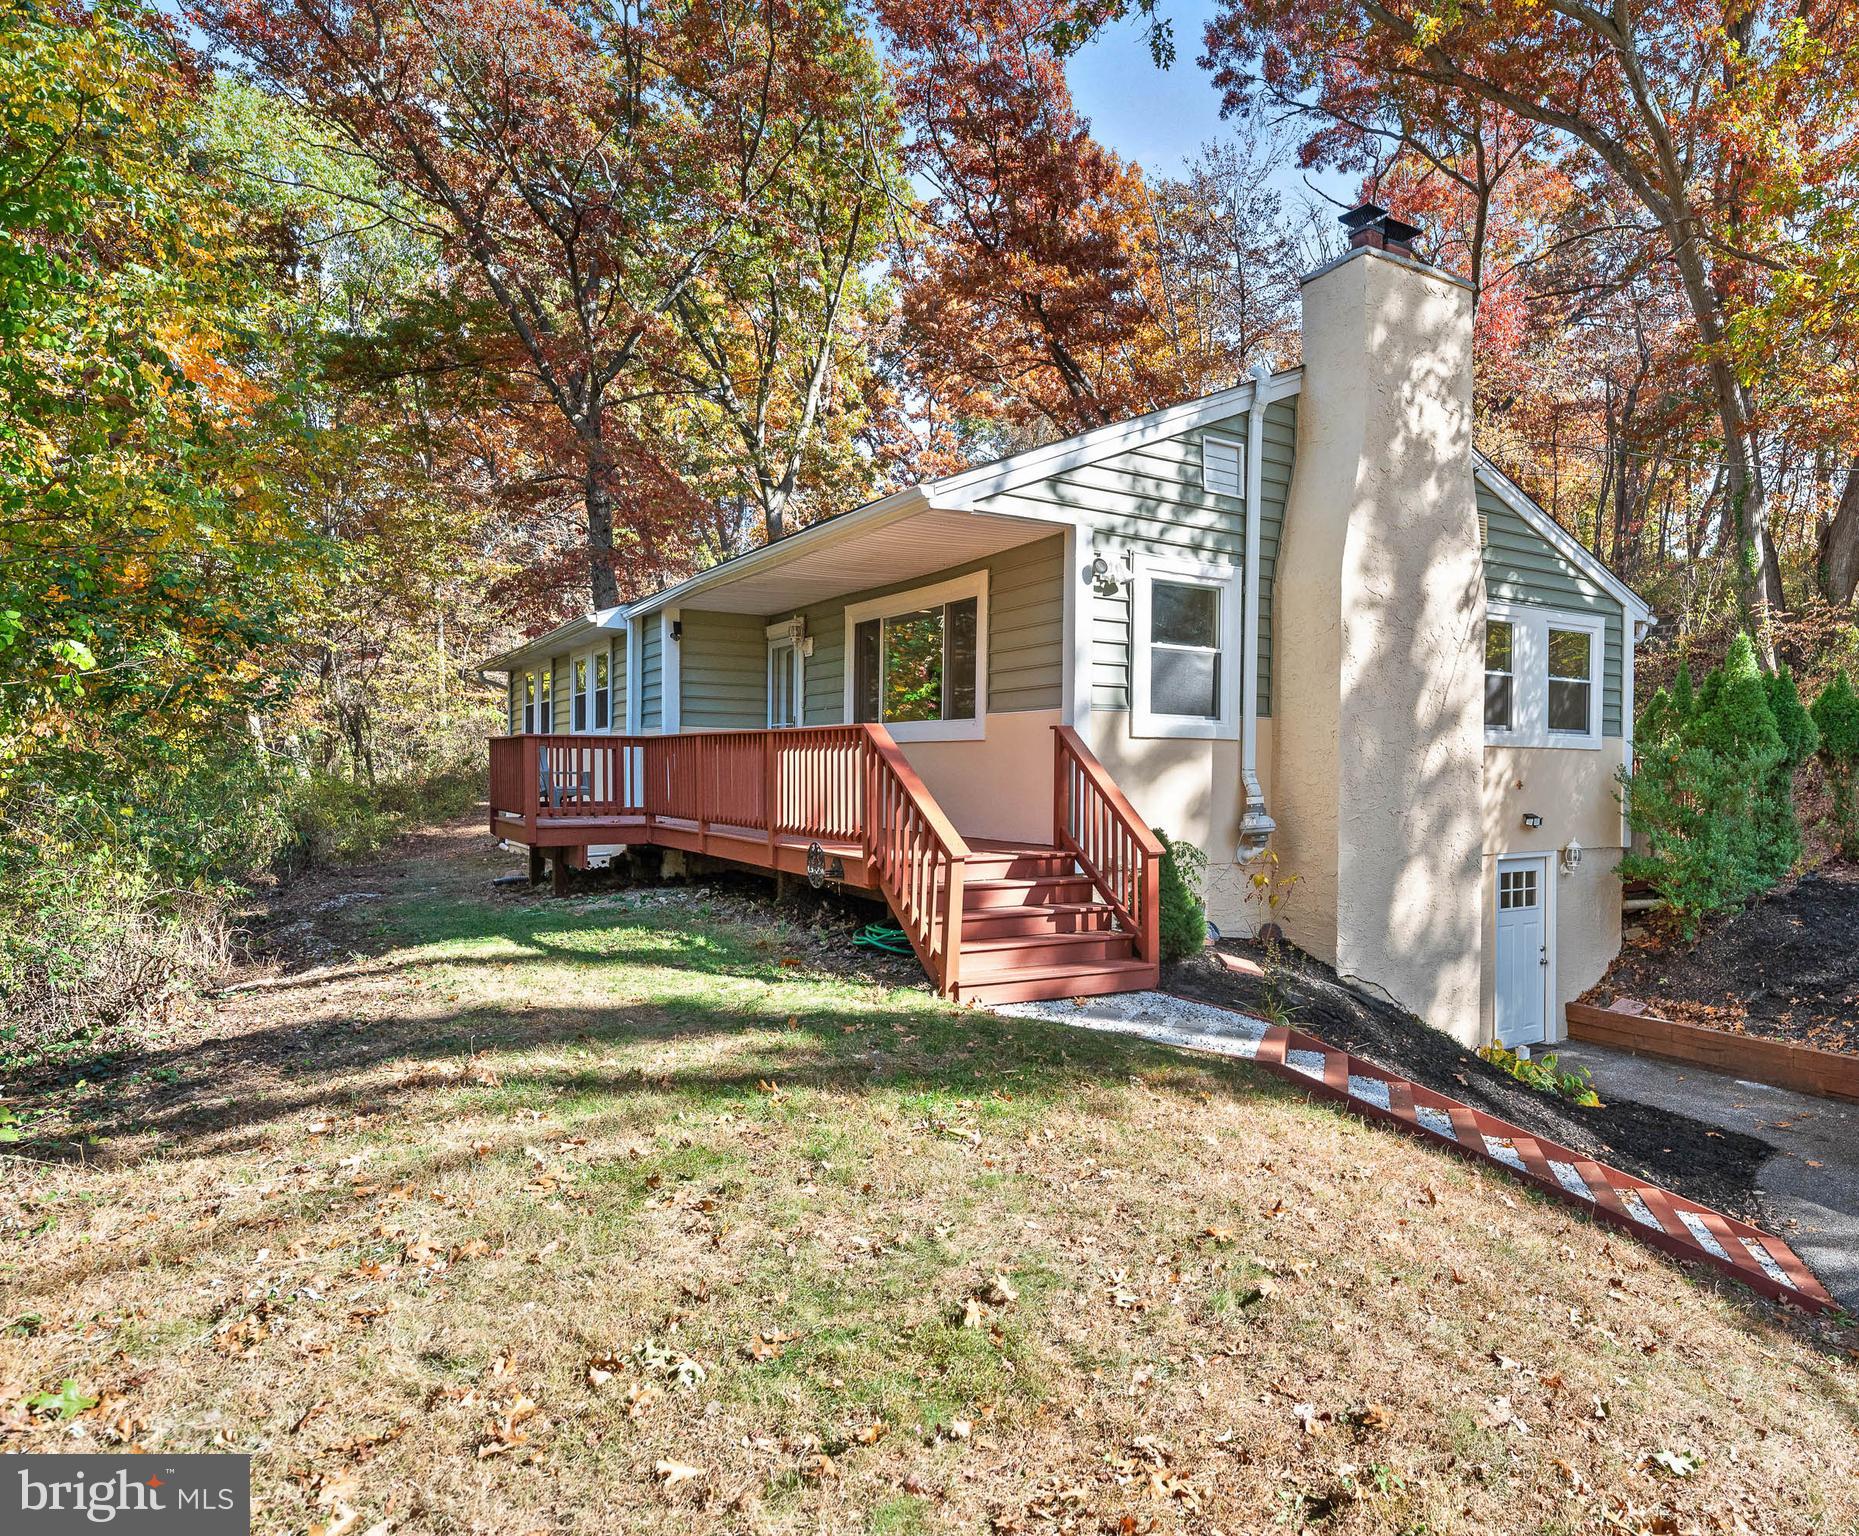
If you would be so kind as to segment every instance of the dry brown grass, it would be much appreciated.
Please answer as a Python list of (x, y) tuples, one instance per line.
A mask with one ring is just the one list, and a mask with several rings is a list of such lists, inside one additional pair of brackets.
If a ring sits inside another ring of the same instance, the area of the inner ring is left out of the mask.
[[(1859, 1397), (1848, 1331), (1805, 1323), (1616, 1238), (1505, 1181), (1312, 1103), (1238, 1065), (939, 1007), (921, 992), (887, 992), (781, 965), (789, 935), (669, 905), (489, 899), (484, 854), (420, 857), (339, 916), (369, 955), (314, 983), (231, 998), (203, 1031), (117, 1076), (37, 1098), (27, 1148), (57, 1161), (7, 1163), (0, 1403), (11, 1450), (115, 1446), (252, 1450), (261, 1530), (530, 1532), (1654, 1531), (1851, 1532), (1859, 1518)], [(97, 1403), (69, 1421), (28, 1401), (69, 1379)]]

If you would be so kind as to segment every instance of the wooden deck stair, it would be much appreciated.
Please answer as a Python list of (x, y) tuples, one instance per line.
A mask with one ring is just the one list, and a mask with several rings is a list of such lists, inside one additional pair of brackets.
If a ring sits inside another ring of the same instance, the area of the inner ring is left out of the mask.
[(970, 838), (963, 895), (960, 958), (954, 995), (958, 1000), (989, 1003), (1038, 1000), (1119, 992), (1155, 986), (1158, 968), (1140, 959), (1138, 937), (1125, 926), (1114, 907), (1100, 897), (1072, 854), (1053, 845), (1017, 844)]

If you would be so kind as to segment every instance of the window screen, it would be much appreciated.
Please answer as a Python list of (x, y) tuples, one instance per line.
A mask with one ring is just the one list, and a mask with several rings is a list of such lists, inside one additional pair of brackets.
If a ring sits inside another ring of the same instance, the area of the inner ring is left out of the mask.
[(1591, 724), (1592, 668), (1592, 635), (1588, 631), (1551, 628), (1548, 632), (1548, 722), (1550, 730), (1559, 732), (1588, 733)]
[(1514, 727), (1515, 681), (1515, 639), (1513, 626), (1509, 621), (1487, 620), (1485, 646), (1485, 724), (1489, 728), (1509, 731)]
[(1221, 658), (1219, 648), (1221, 591), (1211, 586), (1156, 579), (1150, 584), (1149, 709), (1154, 714), (1213, 719), (1219, 716)]

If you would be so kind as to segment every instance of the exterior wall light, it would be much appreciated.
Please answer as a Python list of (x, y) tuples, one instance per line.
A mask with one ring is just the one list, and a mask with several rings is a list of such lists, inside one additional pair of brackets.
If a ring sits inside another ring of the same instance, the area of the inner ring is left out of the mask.
[(1090, 577), (1094, 586), (1116, 588), (1126, 585), (1131, 580), (1132, 574), (1127, 555), (1120, 555), (1114, 560), (1100, 552), (1094, 556), (1090, 568)]
[(1578, 867), (1581, 861), (1583, 850), (1579, 842), (1573, 841), (1563, 849), (1561, 861), (1564, 873), (1573, 873)]
[(1536, 829), (1543, 825), (1543, 819), (1540, 814), (1532, 812), (1525, 812), (1522, 819), (1525, 828)]

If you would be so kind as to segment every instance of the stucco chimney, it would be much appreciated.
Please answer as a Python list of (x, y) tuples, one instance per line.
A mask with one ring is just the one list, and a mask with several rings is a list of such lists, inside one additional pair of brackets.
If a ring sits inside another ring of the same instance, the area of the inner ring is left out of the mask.
[(1281, 870), (1303, 881), (1280, 918), (1293, 941), (1468, 1044), (1478, 1037), (1481, 963), (1482, 584), (1472, 462), (1472, 296), (1466, 284), (1405, 254), (1413, 227), (1376, 210), (1357, 221), (1370, 235), (1303, 281), (1303, 376), (1298, 411), (1298, 450), (1276, 576), (1274, 667), (1274, 789)]

